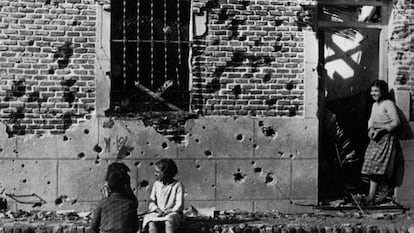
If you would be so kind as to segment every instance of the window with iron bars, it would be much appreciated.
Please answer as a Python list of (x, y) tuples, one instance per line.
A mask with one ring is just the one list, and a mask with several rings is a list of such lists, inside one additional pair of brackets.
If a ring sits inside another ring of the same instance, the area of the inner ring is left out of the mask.
[(189, 111), (189, 78), (190, 74), (188, 62), (190, 49), (189, 36), (190, 12), (190, 0), (112, 0), (111, 6), (111, 112), (120, 113), (137, 113), (183, 111)]

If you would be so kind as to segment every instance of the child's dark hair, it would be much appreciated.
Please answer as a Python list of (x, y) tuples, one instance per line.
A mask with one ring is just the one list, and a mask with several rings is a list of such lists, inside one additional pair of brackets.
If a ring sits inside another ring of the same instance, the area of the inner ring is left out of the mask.
[(375, 87), (377, 87), (379, 90), (381, 94), (380, 99), (383, 100), (391, 98), (389, 96), (388, 85), (386, 81), (382, 80), (376, 80), (374, 81), (373, 81), (370, 87), (370, 88)]
[(178, 169), (175, 163), (172, 159), (165, 158), (158, 160), (155, 164), (155, 166), (159, 168), (164, 174), (166, 178), (173, 178), (178, 173)]
[(128, 173), (130, 170), (127, 165), (123, 164), (125, 163), (117, 162), (113, 162), (115, 163), (110, 164), (107, 169), (107, 172), (105, 177), (105, 181), (108, 181), (108, 178), (111, 172), (112, 173), (114, 171), (121, 171), (125, 173)]
[(115, 170), (108, 174), (108, 178), (107, 181), (110, 191), (119, 193), (123, 193), (128, 182), (127, 181), (127, 174), (123, 171), (119, 170)]

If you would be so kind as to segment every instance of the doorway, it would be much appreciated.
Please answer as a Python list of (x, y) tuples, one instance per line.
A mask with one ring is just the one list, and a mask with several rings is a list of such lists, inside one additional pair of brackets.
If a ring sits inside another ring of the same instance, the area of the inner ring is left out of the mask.
[(348, 196), (346, 192), (363, 193), (367, 187), (361, 179), (360, 172), (366, 147), (369, 141), (367, 136), (367, 124), (372, 103), (369, 93), (370, 84), (379, 77), (379, 46), (380, 30), (365, 28), (356, 29), (352, 28), (328, 28), (319, 32), (321, 50), (320, 55), (323, 66), (321, 74), (324, 89), (323, 98), (324, 107), (321, 118), (322, 150), (320, 161), (320, 201), (327, 202)]

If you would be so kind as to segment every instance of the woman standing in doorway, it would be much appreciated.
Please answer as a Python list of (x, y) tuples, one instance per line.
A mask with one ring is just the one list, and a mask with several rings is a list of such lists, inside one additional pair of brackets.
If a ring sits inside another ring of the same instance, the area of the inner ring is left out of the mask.
[(400, 126), (400, 121), (397, 109), (394, 103), (389, 97), (388, 86), (386, 82), (382, 80), (376, 80), (371, 85), (370, 94), (374, 101), (368, 123), (368, 135), (370, 139), (365, 155), (361, 173), (369, 178), (369, 192), (365, 202), (368, 204), (379, 204), (384, 201), (390, 192), (396, 187), (400, 186), (402, 182), (403, 163), (401, 147), (396, 136), (396, 129)]

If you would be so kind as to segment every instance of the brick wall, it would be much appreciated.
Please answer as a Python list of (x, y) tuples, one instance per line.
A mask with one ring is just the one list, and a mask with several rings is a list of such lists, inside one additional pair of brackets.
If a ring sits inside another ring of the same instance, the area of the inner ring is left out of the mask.
[(207, 33), (195, 39), (195, 44), (193, 48), (193, 109), (207, 115), (254, 115), (277, 116), (290, 116), (303, 115), (304, 93), (304, 78), (303, 35), (302, 31), (304, 26), (301, 17), (303, 10), (298, 1), (272, 0), (251, 1), (237, 0), (217, 0), (203, 1), (194, 1), (193, 11), (197, 14), (207, 13), (208, 20)]
[[(390, 45), (389, 49), (390, 67), (390, 79), (395, 80), (396, 90), (407, 90), (411, 92), (411, 104), (414, 100), (414, 24), (414, 2), (407, 0), (399, 0), (394, 2), (394, 7), (390, 30)], [(410, 119), (414, 119), (414, 106), (412, 103), (410, 107)]]
[(28, 134), (42, 134), (47, 133), (58, 134), (63, 132), (71, 125), (88, 119), (95, 108), (95, 36), (96, 14), (93, 1), (85, 0), (0, 0), (0, 120), (6, 123), (9, 136)]

